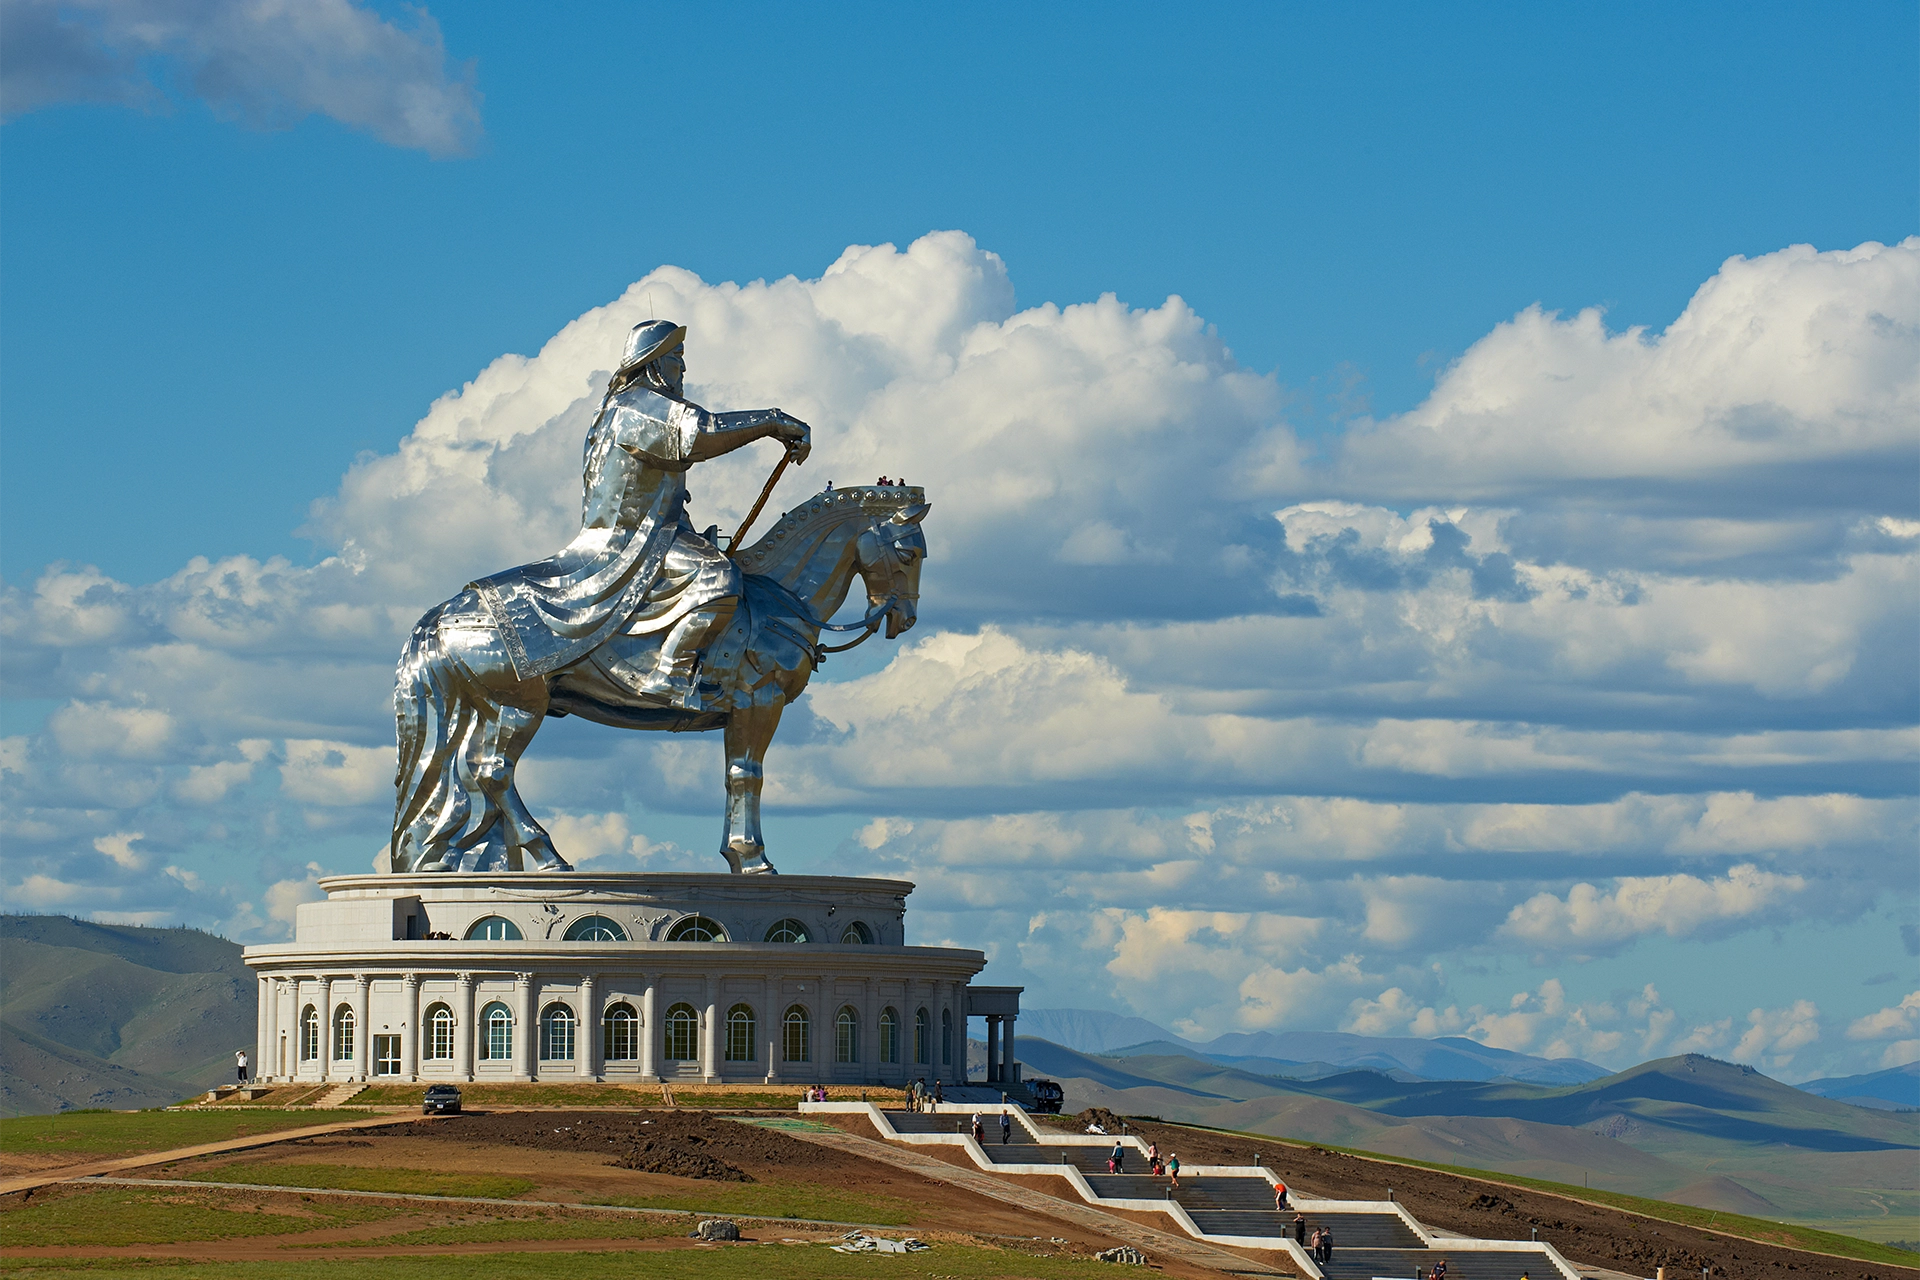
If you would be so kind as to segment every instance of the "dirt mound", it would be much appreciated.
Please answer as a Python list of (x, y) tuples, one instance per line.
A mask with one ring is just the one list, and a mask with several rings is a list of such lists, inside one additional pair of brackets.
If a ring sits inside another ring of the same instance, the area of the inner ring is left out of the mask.
[(1104, 1107), (1091, 1107), (1077, 1114), (1074, 1118), (1083, 1130), (1089, 1125), (1097, 1125), (1110, 1134), (1120, 1134), (1127, 1123), (1124, 1118)]
[(575, 1152), (603, 1152), (614, 1167), (692, 1178), (728, 1181), (756, 1181), (754, 1174), (802, 1173), (834, 1163), (831, 1151), (761, 1126), (685, 1111), (651, 1111), (631, 1113), (581, 1112), (543, 1112), (473, 1113), (441, 1119), (416, 1121), (364, 1132), (444, 1139), (468, 1143)]

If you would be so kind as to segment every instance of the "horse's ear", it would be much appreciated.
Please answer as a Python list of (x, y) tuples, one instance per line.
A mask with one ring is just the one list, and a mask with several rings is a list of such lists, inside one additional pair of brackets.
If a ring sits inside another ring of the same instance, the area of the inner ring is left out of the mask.
[(903, 524), (919, 524), (930, 510), (930, 503), (921, 502), (904, 509), (893, 517), (895, 522)]

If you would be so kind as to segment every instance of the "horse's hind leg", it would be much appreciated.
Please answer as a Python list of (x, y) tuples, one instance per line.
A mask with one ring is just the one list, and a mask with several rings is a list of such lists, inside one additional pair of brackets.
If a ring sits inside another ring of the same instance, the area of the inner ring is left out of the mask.
[(772, 706), (755, 706), (731, 711), (725, 731), (727, 809), (721, 852), (735, 873), (770, 874), (776, 870), (766, 858), (760, 816), (764, 756), (780, 720), (784, 704), (777, 701)]

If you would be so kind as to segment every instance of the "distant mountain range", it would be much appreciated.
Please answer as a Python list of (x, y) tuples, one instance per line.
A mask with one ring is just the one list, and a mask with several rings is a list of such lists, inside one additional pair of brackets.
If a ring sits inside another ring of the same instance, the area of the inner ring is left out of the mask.
[(97, 924), (58, 916), (0, 916), (0, 1115), (36, 1114), (85, 1107), (126, 1108), (165, 1105), (232, 1078), (234, 1051), (253, 1046), (256, 1015), (255, 978), (241, 961), (241, 946), (201, 931)]
[(1920, 1109), (1920, 1060), (1905, 1065), (1865, 1074), (1812, 1080), (1797, 1086), (1803, 1090), (1821, 1096), (1877, 1109)]
[(1372, 1037), (1340, 1032), (1280, 1032), (1230, 1033), (1206, 1042), (1189, 1041), (1147, 1020), (1094, 1010), (1064, 1009), (1022, 1011), (1016, 1029), (1082, 1053), (1114, 1055), (1188, 1054), (1257, 1074), (1310, 1080), (1359, 1067), (1422, 1079), (1489, 1081), (1503, 1079), (1555, 1085), (1578, 1084), (1610, 1075), (1607, 1069), (1579, 1059), (1547, 1059), (1494, 1048), (1463, 1038)]
[(1166, 1040), (1146, 1051), (1087, 1054), (1035, 1038), (1019, 1037), (1015, 1050), (1028, 1075), (1053, 1077), (1065, 1086), (1069, 1110), (1101, 1105), (1118, 1112), (1355, 1148), (1443, 1165), (1454, 1164), (1609, 1189), (1750, 1215), (1807, 1222), (1876, 1239), (1912, 1239), (1920, 1196), (1920, 1116), (1869, 1110), (1793, 1088), (1747, 1067), (1693, 1055), (1664, 1059), (1573, 1085), (1545, 1085), (1506, 1079), (1422, 1080), (1405, 1071), (1346, 1070), (1310, 1077), (1244, 1069)]

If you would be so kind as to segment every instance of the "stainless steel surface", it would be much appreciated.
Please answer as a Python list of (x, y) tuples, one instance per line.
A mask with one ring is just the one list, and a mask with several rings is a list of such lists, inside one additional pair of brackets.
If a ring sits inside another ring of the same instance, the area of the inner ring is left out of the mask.
[(480, 579), (416, 623), (399, 663), (395, 694), (399, 757), (389, 868), (393, 872), (563, 870), (569, 865), (518, 796), (513, 771), (546, 716), (571, 714), (620, 728), (678, 731), (724, 730), (727, 806), (721, 853), (735, 872), (770, 872), (760, 822), (761, 763), (782, 714), (823, 659), (819, 636), (859, 576), (867, 592), (869, 621), (894, 639), (913, 625), (926, 546), (920, 523), (929, 507), (920, 488), (889, 484), (825, 491), (789, 512), (757, 542), (726, 556), (693, 529), (685, 510), (685, 474), (691, 466), (769, 436), (782, 442), (792, 463), (804, 462), (810, 448), (810, 428), (778, 408), (714, 414), (684, 399), (683, 329), (666, 320), (635, 327), (622, 364), (589, 431), (584, 454), (582, 531), (555, 556)]

